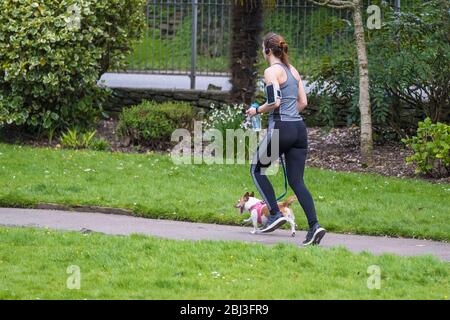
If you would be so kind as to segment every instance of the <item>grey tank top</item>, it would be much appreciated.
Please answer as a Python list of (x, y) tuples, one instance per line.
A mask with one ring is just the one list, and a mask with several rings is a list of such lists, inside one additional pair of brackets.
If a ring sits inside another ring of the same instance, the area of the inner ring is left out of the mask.
[(280, 85), (281, 92), (282, 96), (280, 107), (274, 110), (269, 113), (269, 121), (299, 121), (304, 119), (299, 113), (297, 106), (298, 90), (299, 82), (292, 74), (289, 67), (282, 63), (275, 63), (281, 65), (286, 71), (287, 77), (287, 81)]

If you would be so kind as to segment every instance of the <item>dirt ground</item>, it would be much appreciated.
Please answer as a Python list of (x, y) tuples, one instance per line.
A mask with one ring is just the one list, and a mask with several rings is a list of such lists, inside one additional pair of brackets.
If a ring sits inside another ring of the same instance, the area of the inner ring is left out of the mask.
[(360, 132), (358, 127), (352, 127), (350, 128), (334, 128), (328, 133), (324, 130), (320, 128), (308, 128), (309, 152), (307, 163), (309, 166), (349, 172), (367, 172), (376, 173), (387, 176), (404, 177), (416, 177), (414, 174), (415, 167), (406, 164), (405, 158), (411, 155), (412, 151), (406, 149), (402, 143), (386, 142), (382, 145), (374, 143), (374, 166), (370, 168), (365, 168), (361, 162), (361, 156), (359, 148), (359, 136)]

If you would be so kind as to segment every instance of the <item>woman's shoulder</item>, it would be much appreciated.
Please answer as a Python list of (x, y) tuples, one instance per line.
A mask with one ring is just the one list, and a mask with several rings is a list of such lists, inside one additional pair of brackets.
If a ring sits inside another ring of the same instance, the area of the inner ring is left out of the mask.
[(273, 72), (277, 70), (277, 64), (273, 64), (273, 65), (267, 67), (264, 71), (265, 73), (268, 72)]
[(299, 73), (295, 67), (293, 65), (289, 64), (289, 69), (290, 67), (291, 72), (295, 79), (296, 78), (299, 82), (301, 79), (301, 77)]
[(265, 69), (266, 70), (279, 70), (284, 69), (283, 67), (283, 66), (286, 67), (295, 75), (298, 75), (299, 77), (299, 74), (297, 70), (293, 65), (288, 63), (287, 65), (282, 64), (284, 65), (282, 66), (281, 64), (277, 63), (275, 64), (274, 64)]
[(278, 71), (276, 65), (274, 65), (267, 67), (264, 71), (264, 76), (267, 77), (277, 77), (278, 75)]
[(269, 74), (274, 75), (278, 77), (278, 76), (282, 75), (285, 69), (283, 66), (277, 63), (270, 66), (265, 69), (264, 74)]
[(299, 73), (296, 68), (292, 65), (290, 64), (283, 66), (279, 64), (273, 64), (265, 69), (264, 72), (265, 75), (271, 75), (280, 76), (285, 73), (285, 68), (283, 67), (287, 67), (289, 69), (296, 80), (300, 81), (301, 79), (301, 77)]

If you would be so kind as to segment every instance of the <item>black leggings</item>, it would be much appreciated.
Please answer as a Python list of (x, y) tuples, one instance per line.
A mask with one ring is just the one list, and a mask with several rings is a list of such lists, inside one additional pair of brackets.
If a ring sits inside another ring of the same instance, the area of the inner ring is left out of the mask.
[[(266, 137), (261, 141), (253, 158), (251, 166), (251, 174), (255, 184), (269, 209), (272, 215), (279, 211), (279, 209), (273, 188), (268, 178), (263, 172), (274, 161), (275, 161), (284, 153), (288, 182), (298, 199), (306, 215), (310, 228), (317, 222), (317, 218), (313, 199), (310, 193), (306, 187), (303, 180), (308, 145), (307, 130), (303, 120), (298, 121), (275, 121), (270, 123)], [(278, 142), (278, 151), (275, 143)]]

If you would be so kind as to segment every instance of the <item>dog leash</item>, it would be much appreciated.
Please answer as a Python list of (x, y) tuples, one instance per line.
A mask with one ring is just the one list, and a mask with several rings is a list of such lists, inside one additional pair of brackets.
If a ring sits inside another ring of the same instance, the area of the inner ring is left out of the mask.
[(280, 157), (280, 161), (283, 169), (284, 179), (284, 193), (277, 198), (276, 201), (278, 201), (282, 199), (286, 196), (287, 192), (287, 174), (285, 165), (282, 154)]

